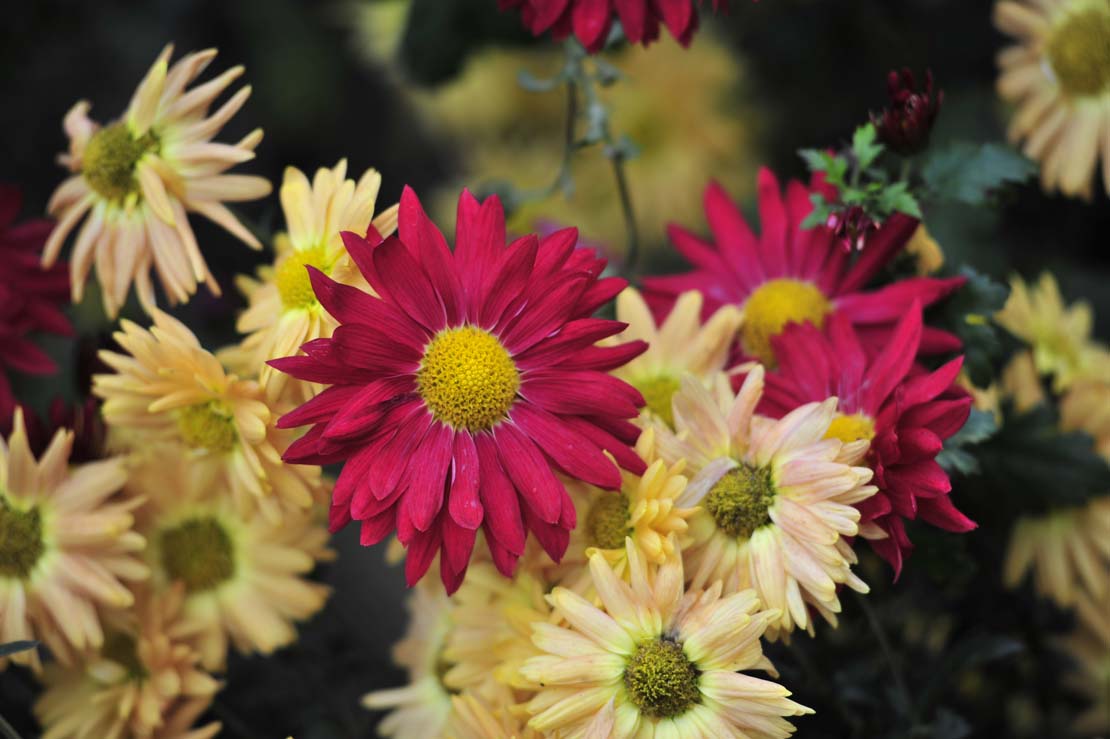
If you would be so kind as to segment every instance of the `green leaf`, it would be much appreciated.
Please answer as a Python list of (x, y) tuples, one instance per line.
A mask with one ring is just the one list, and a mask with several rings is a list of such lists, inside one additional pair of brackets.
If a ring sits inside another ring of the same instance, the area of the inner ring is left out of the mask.
[(882, 188), (879, 198), (879, 207), (882, 213), (889, 214), (896, 212), (901, 212), (921, 220), (922, 212), (916, 199), (910, 191), (908, 183), (901, 181)]
[(937, 462), (947, 471), (956, 471), (966, 476), (980, 473), (980, 466), (973, 452), (969, 451), (964, 447), (981, 443), (992, 437), (998, 429), (994, 414), (973, 408), (966, 423), (962, 429), (944, 442), (944, 449), (937, 455)]
[(862, 170), (868, 169), (882, 153), (883, 149), (882, 144), (877, 142), (877, 132), (871, 122), (857, 128), (853, 136), (852, 150), (857, 162), (857, 166)]
[(811, 229), (825, 224), (833, 208), (833, 204), (827, 202), (822, 194), (818, 193), (811, 193), (810, 200), (813, 205), (813, 209), (803, 221), (801, 225), (801, 229)]
[(0, 658), (7, 657), (17, 653), (34, 649), (39, 645), (38, 641), (28, 641), (16, 641), (3, 644), (0, 644)]
[(966, 638), (953, 646), (933, 669), (929, 681), (920, 695), (918, 708), (921, 713), (927, 713), (936, 699), (943, 694), (960, 675), (967, 670), (984, 664), (1016, 655), (1025, 649), (1023, 644), (1011, 638), (992, 634), (981, 634)]
[(996, 282), (966, 265), (959, 272), (967, 281), (964, 287), (948, 298), (937, 311), (930, 311), (929, 324), (955, 333), (963, 341), (965, 357), (964, 367), (974, 384), (979, 387), (987, 387), (995, 375), (994, 368), (1004, 355), (1005, 351), (999, 329), (993, 323), (990, 317), (1004, 305), (1009, 294), (1009, 286)]
[(933, 153), (923, 166), (921, 176), (935, 197), (974, 205), (984, 205), (1001, 188), (1007, 184), (1024, 182), (1036, 173), (1036, 165), (1016, 151), (1007, 146), (995, 143), (975, 144), (968, 142), (957, 142)]

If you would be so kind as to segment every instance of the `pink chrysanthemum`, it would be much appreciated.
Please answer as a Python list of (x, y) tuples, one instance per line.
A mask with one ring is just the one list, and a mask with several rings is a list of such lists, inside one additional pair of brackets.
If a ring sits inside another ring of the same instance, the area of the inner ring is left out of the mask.
[(28, 338), (28, 334), (38, 332), (69, 335), (72, 329), (60, 306), (69, 302), (69, 281), (66, 267), (63, 263), (44, 270), (39, 263), (42, 248), (54, 225), (49, 220), (37, 219), (15, 224), (22, 205), (22, 195), (18, 188), (8, 185), (0, 185), (0, 409), (9, 414), (13, 411), (11, 390), (6, 373), (8, 368), (29, 374), (51, 374), (57, 370), (54, 361)]
[(605, 262), (576, 247), (577, 231), (568, 228), (546, 237), (526, 236), (505, 246), (504, 212), (496, 196), (480, 203), (466, 191), (459, 200), (455, 252), (424, 212), (415, 194), (406, 188), (400, 203), (398, 236), (383, 241), (372, 228), (366, 239), (345, 231), (344, 244), (377, 296), (334, 281), (309, 267), (315, 296), (340, 324), (332, 336), (304, 344), (305, 355), (272, 360), (271, 365), (300, 379), (332, 386), (279, 421), (282, 427), (314, 424), (284, 455), (288, 462), (321, 464), (347, 462), (334, 488), (330, 521), (333, 532), (358, 519), (364, 546), (378, 542), (395, 530), (408, 551), (405, 574), (410, 584), (420, 580), (439, 551), (442, 580), (454, 592), (464, 577), (478, 527), (483, 529), (493, 560), (503, 574), (511, 575), (530, 529), (553, 559), (561, 558), (576, 522), (573, 504), (555, 470), (602, 488), (619, 489), (622, 475), (605, 450), (626, 468), (642, 473), (645, 467), (629, 446), (639, 433), (631, 423), (644, 399), (633, 387), (606, 373), (645, 350), (643, 341), (598, 348), (595, 342), (620, 332), (626, 324), (589, 317), (626, 285), (624, 279), (599, 277)]
[(877, 494), (856, 505), (861, 512), (860, 533), (898, 574), (912, 546), (904, 526), (904, 520), (919, 518), (946, 531), (968, 532), (977, 525), (957, 509), (950, 499), (951, 481), (935, 459), (945, 440), (965, 425), (972, 400), (953, 385), (964, 360), (961, 356), (928, 373), (913, 364), (923, 336), (921, 306), (915, 302), (881, 350), (869, 357), (846, 315), (832, 315), (824, 333), (811, 325), (793, 325), (772, 342), (781, 367), (767, 376), (765, 393), (759, 411), (778, 418), (808, 402), (835, 396), (839, 398), (839, 413), (827, 434), (847, 442), (864, 439), (871, 442), (866, 463), (873, 468)]
[[(698, 26), (698, 6), (703, 2), (692, 0), (499, 0), (500, 9), (505, 10), (519, 8), (525, 25), (535, 36), (550, 31), (557, 40), (573, 34), (590, 53), (600, 50), (608, 37), (614, 19), (619, 20), (625, 36), (632, 43), (647, 45), (658, 38), (661, 24), (666, 26), (675, 39), (687, 46)], [(727, 9), (727, 0), (712, 0), (712, 10)]]
[[(966, 281), (961, 277), (942, 279), (915, 276), (874, 290), (864, 288), (903, 248), (918, 228), (918, 220), (896, 213), (868, 237), (857, 259), (836, 244), (833, 232), (822, 226), (806, 230), (800, 226), (812, 210), (811, 194), (820, 193), (831, 199), (835, 193), (821, 181), (809, 186), (791, 180), (783, 199), (776, 176), (764, 167), (759, 174), (759, 209), (762, 233), (758, 238), (722, 187), (712, 182), (705, 192), (706, 219), (717, 243), (707, 243), (677, 225), (667, 229), (676, 249), (696, 267), (686, 274), (646, 278), (644, 296), (657, 314), (667, 314), (680, 293), (698, 289), (704, 294), (703, 319), (725, 304), (740, 305), (745, 315), (740, 331), (740, 348), (746, 356), (774, 365), (771, 339), (790, 323), (811, 323), (820, 328), (831, 314), (846, 315), (868, 345), (884, 341), (895, 323), (917, 299), (926, 307), (960, 287)], [(924, 354), (957, 350), (961, 344), (953, 334), (925, 327), (920, 349)]]

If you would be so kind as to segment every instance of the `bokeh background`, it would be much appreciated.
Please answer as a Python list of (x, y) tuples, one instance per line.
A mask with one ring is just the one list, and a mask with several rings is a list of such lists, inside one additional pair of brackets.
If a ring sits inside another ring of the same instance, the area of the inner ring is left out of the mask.
[[(384, 174), (381, 203), (394, 202), (408, 183), (448, 227), (459, 186), (487, 192), (505, 181), (533, 189), (551, 181), (562, 153), (562, 97), (525, 91), (515, 82), (518, 68), (540, 77), (558, 69), (559, 46), (525, 35), (515, 15), (497, 13), (495, 0), (97, 0), (34, 0), (5, 3), (0, 37), (0, 178), (25, 189), (25, 217), (40, 214), (63, 173), (53, 159), (65, 146), (61, 117), (79, 98), (92, 101), (94, 118), (116, 116), (162, 46), (172, 40), (180, 52), (212, 46), (221, 50), (213, 69), (244, 63), (254, 96), (221, 137), (232, 141), (258, 125), (267, 132), (256, 161), (236, 171), (265, 175), (277, 184), (287, 164), (309, 171), (347, 157), (355, 174), (372, 165)], [(1001, 141), (1007, 111), (994, 94), (994, 56), (1004, 41), (991, 25), (989, 0), (733, 0), (730, 16), (710, 20), (688, 52), (667, 39), (655, 48), (618, 51), (608, 58), (628, 77), (606, 92), (616, 134), (628, 134), (642, 151), (627, 167), (649, 271), (674, 264), (662, 228), (670, 220), (701, 230), (700, 194), (707, 180), (716, 178), (751, 211), (756, 169), (765, 163), (786, 177), (806, 174), (796, 149), (841, 144), (885, 99), (885, 74), (894, 67), (931, 68), (946, 96), (934, 140)], [(318, 575), (337, 591), (323, 613), (303, 627), (301, 641), (272, 658), (233, 659), (214, 712), (236, 739), (369, 737), (378, 717), (359, 708), (358, 697), (369, 690), (403, 683), (388, 650), (404, 630), (403, 575), (385, 563), (384, 548), (361, 549), (352, 530), (337, 536), (340, 559)], [(1058, 274), (1065, 295), (1092, 300), (1099, 336), (1110, 334), (1110, 206), (1100, 190), (1093, 205), (1043, 194), (1034, 182), (1004, 194), (999, 208), (936, 207), (925, 216), (951, 263), (966, 262), (998, 278), (1050, 268)], [(977, 623), (982, 632), (1014, 625), (1015, 609), (1036, 610), (1031, 601), (991, 595), (992, 563), (923, 558), (898, 588), (891, 589), (879, 568), (867, 573), (891, 623), (911, 621), (923, 644)], [(517, 230), (557, 223), (581, 226), (583, 236), (619, 258), (625, 247), (624, 229), (609, 166), (596, 147), (575, 159), (575, 193), (526, 204), (512, 218)], [(963, 715), (983, 734), (1015, 731), (1006, 674), (1024, 676), (1029, 731), (1043, 731), (1064, 707), (1038, 704), (1038, 682), (1056, 674), (1037, 658), (1025, 657), (982, 672), (931, 688), (960, 705), (966, 688), (979, 697)], [(208, 262), (225, 290), (220, 299), (202, 293), (178, 312), (212, 348), (234, 341), (234, 318), (244, 305), (231, 280), (271, 258), (249, 250), (216, 228), (194, 220)], [(56, 393), (73, 399), (85, 394), (96, 348), (110, 341), (111, 328), (95, 303), (73, 309), (82, 342), (55, 341), (46, 345), (64, 369), (56, 379), (17, 380), (17, 394), (42, 406)], [(837, 680), (835, 644), (853, 644), (850, 626), (840, 632), (806, 677), (791, 660), (782, 672), (802, 703), (840, 702), (862, 712), (876, 696), (838, 696), (835, 685), (807, 689), (802, 685)], [(38, 735), (27, 709), (33, 695), (31, 679), (19, 669), (0, 674), (0, 711), (26, 737)], [(276, 195), (238, 210), (265, 242), (282, 224)], [(814, 718), (801, 723), (800, 736), (854, 736), (850, 719), (824, 724)], [(1025, 615), (1032, 633), (1061, 614)], [(954, 600), (947, 594), (975, 589), (976, 577), (984, 578), (980, 596)], [(900, 657), (912, 669), (915, 657), (907, 650)]]

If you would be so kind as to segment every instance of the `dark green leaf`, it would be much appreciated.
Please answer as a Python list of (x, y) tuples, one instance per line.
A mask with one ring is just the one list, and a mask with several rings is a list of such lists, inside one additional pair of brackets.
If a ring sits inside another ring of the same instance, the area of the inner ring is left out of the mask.
[(967, 670), (980, 665), (1015, 655), (1023, 651), (1024, 647), (1020, 642), (1008, 637), (992, 634), (982, 634), (969, 637), (952, 646), (932, 671), (931, 678), (920, 695), (918, 707), (920, 714), (928, 714), (932, 705), (957, 678)]
[(951, 331), (961, 338), (964, 344), (965, 361), (964, 366), (974, 384), (985, 388), (993, 379), (996, 365), (1004, 355), (1004, 347), (999, 331), (989, 318), (1004, 305), (1009, 294), (1008, 286), (994, 281), (965, 265), (959, 272), (967, 281), (963, 288), (947, 299), (937, 311), (930, 311), (929, 321), (931, 325)]
[(921, 174), (926, 184), (935, 197), (976, 205), (984, 205), (996, 191), (1008, 183), (1019, 183), (1025, 181), (1036, 173), (1036, 165), (1011, 148), (996, 143), (976, 144), (968, 142), (957, 142), (935, 152), (924, 165)]
[(39, 642), (35, 641), (16, 641), (3, 644), (0, 644), (0, 659), (17, 653), (34, 649), (38, 646)]
[(993, 413), (972, 409), (967, 421), (961, 430), (945, 441), (944, 448), (937, 457), (937, 462), (948, 471), (956, 471), (965, 475), (977, 474), (980, 470), (979, 464), (973, 453), (964, 447), (984, 442), (997, 432), (998, 427)]

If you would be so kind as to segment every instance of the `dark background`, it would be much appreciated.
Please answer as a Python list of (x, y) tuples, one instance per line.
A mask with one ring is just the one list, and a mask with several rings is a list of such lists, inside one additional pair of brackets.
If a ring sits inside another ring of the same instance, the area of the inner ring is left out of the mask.
[[(146, 2), (38, 0), (5, 4), (0, 34), (0, 178), (25, 188), (25, 217), (43, 213), (48, 196), (65, 175), (53, 157), (67, 146), (61, 124), (64, 114), (79, 98), (93, 101), (92, 117), (104, 121), (116, 116), (165, 42), (177, 43), (177, 54), (214, 45), (221, 50), (212, 70), (243, 63), (254, 96), (219, 138), (232, 141), (258, 125), (267, 131), (256, 161), (235, 171), (269, 176), (276, 186), (289, 163), (309, 171), (347, 156), (353, 174), (373, 165), (384, 174), (381, 204), (395, 202), (406, 183), (420, 191), (456, 175), (458, 159), (449, 142), (435, 141), (398, 88), (398, 84), (434, 84), (451, 76), (470, 50), (486, 43), (528, 43), (514, 14), (498, 15), (495, 0), (414, 0), (397, 69), (367, 62), (351, 19), (356, 3), (282, 0), (150, 0)], [(746, 65), (751, 101), (763, 114), (759, 145), (765, 161), (783, 175), (805, 175), (797, 148), (840, 144), (885, 98), (885, 73), (893, 67), (932, 68), (947, 97), (935, 139), (1001, 140), (1006, 111), (993, 94), (994, 56), (1004, 41), (992, 28), (988, 0), (732, 0), (732, 14), (717, 22)], [(247, 739), (294, 736), (300, 739), (371, 736), (375, 717), (358, 706), (358, 696), (372, 689), (401, 684), (405, 677), (390, 664), (389, 647), (403, 632), (402, 575), (384, 564), (384, 549), (361, 550), (351, 529), (337, 537), (340, 559), (319, 574), (339, 591), (322, 613), (303, 628), (300, 642), (271, 659), (234, 659), (213, 713), (225, 722), (225, 736)], [(949, 205), (925, 215), (952, 263), (967, 261), (1001, 279), (1014, 269), (1033, 276), (1045, 267), (1057, 271), (1065, 295), (1095, 302), (1099, 334), (1110, 332), (1109, 250), (1110, 210), (1100, 189), (1093, 205), (1045, 195), (1033, 183), (1005, 194), (1002, 207), (991, 212)], [(242, 305), (231, 278), (266, 260), (200, 219), (193, 220), (210, 266), (225, 289), (220, 300), (202, 294), (178, 312), (211, 348), (234, 340), (234, 317)], [(17, 393), (40, 404), (55, 391), (74, 397), (86, 392), (90, 344), (106, 341), (110, 328), (94, 309), (75, 316), (86, 343), (49, 342), (48, 346), (65, 368), (60, 380), (17, 381)], [(933, 579), (920, 572), (911, 598), (940, 609), (965, 609), (966, 620), (1013, 619), (1013, 610), (1035, 611), (1029, 598), (982, 595), (945, 601), (944, 590), (990, 587), (943, 569)], [(21, 669), (0, 673), (0, 712), (28, 737), (37, 733), (27, 713), (31, 681)], [(281, 227), (276, 196), (238, 208), (247, 223), (264, 235)], [(800, 722), (800, 736), (853, 736), (849, 718), (821, 715)], [(809, 706), (822, 701), (799, 666), (787, 655), (783, 678)], [(962, 713), (974, 726), (1007, 735), (996, 706), (981, 711), (973, 704)], [(895, 622), (903, 619), (906, 595), (891, 590), (883, 617)], [(839, 659), (829, 650), (815, 662), (818, 676), (832, 680)], [(849, 598), (845, 622), (862, 619)], [(993, 562), (979, 561), (985, 572), (996, 572)], [(662, 234), (644, 234), (646, 241), (662, 241)], [(888, 579), (877, 569), (870, 582)]]

